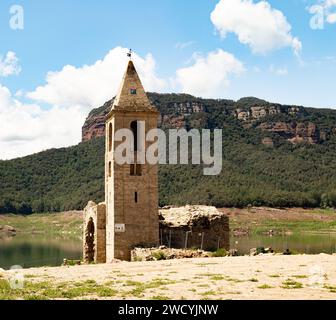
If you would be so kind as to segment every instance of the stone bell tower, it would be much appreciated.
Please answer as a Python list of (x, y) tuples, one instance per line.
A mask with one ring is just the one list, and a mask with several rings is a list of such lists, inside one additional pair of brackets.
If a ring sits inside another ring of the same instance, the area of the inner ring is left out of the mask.
[[(132, 60), (130, 60), (120, 88), (106, 122), (105, 190), (106, 212), (106, 262), (110, 263), (113, 259), (130, 260), (132, 247), (139, 245), (157, 246), (159, 241), (158, 194), (158, 165), (142, 164), (137, 162), (140, 152), (145, 152), (149, 146), (148, 142), (140, 141), (138, 131), (140, 124), (144, 124), (146, 133), (151, 130), (157, 128), (158, 112), (151, 104), (145, 92)], [(128, 129), (132, 131), (134, 136), (134, 145), (130, 147), (134, 151), (135, 159), (134, 164), (119, 165), (116, 160), (116, 149), (122, 142), (115, 141), (115, 133), (121, 129)]]

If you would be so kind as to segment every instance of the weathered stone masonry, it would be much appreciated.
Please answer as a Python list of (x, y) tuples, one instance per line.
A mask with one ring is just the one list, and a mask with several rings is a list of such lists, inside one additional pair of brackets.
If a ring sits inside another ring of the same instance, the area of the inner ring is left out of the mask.
[[(103, 241), (96, 243), (94, 250), (99, 252), (98, 256), (103, 258), (104, 254), (100, 251), (106, 251), (105, 261), (109, 263), (115, 259), (126, 260), (131, 260), (131, 250), (137, 245), (154, 246), (159, 244), (158, 188), (158, 166), (149, 164), (117, 165), (114, 152), (120, 143), (114, 140), (115, 132), (120, 129), (130, 129), (136, 132), (139, 120), (145, 122), (146, 133), (151, 130), (157, 128), (158, 112), (148, 99), (132, 61), (129, 61), (119, 92), (107, 117), (106, 126), (105, 190), (106, 216), (106, 246), (102, 249)], [(85, 234), (84, 256), (86, 260), (92, 259), (92, 248), (89, 229)], [(134, 143), (135, 159), (141, 150), (141, 144)], [(89, 212), (95, 210), (89, 209), (85, 212), (86, 224), (90, 222), (87, 217)], [(146, 143), (145, 150), (150, 145)]]
[[(160, 242), (176, 248), (195, 247), (205, 249), (229, 248), (229, 224), (228, 217), (219, 214), (216, 208), (190, 207), (169, 210), (169, 212), (161, 211), (161, 223), (159, 228), (158, 191), (158, 165), (142, 164), (137, 163), (120, 165), (116, 162), (115, 151), (120, 143), (114, 140), (116, 131), (120, 129), (130, 129), (136, 134), (139, 121), (145, 122), (145, 133), (153, 129), (157, 129), (159, 114), (156, 108), (152, 106), (145, 92), (132, 61), (129, 61), (119, 92), (107, 116), (105, 132), (106, 137), (105, 176), (105, 203), (97, 204), (90, 202), (84, 211), (83, 257), (85, 262), (109, 263), (116, 259), (131, 261), (131, 251), (136, 247), (158, 247)], [(148, 141), (142, 146), (135, 142), (133, 147), (136, 160), (140, 151), (146, 152), (149, 145)]]

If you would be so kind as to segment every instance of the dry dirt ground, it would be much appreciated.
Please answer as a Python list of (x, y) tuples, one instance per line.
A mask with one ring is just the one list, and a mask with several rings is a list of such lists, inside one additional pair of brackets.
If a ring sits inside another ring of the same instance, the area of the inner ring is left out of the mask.
[[(224, 299), (250, 299), (257, 300), (288, 299), (336, 299), (336, 255), (297, 255), (293, 256), (271, 255), (265, 255), (253, 257), (231, 257), (149, 262), (121, 262), (113, 264), (50, 268), (40, 268), (23, 270), (26, 279), (33, 282), (49, 281), (52, 288), (61, 283), (69, 285), (80, 282), (97, 282), (97, 284), (106, 284), (115, 290), (115, 294), (108, 299), (205, 299), (213, 300)], [(2, 274), (5, 278), (11, 276), (10, 270)], [(92, 296), (82, 298), (98, 298), (98, 296)], [(104, 295), (100, 295), (100, 299), (107, 299)]]
[(311, 209), (297, 208), (289, 208), (281, 209), (277, 208), (259, 207), (252, 207), (250, 208), (245, 208), (241, 209), (237, 208), (218, 208), (219, 211), (228, 215), (232, 219), (238, 219), (242, 222), (246, 220), (250, 223), (252, 219), (256, 222), (260, 222), (266, 219), (270, 220), (281, 221), (335, 221), (336, 211), (334, 210)]
[[(228, 215), (230, 219), (230, 226), (233, 231), (236, 229), (247, 230), (251, 233), (256, 232), (265, 232), (271, 229), (275, 231), (301, 232), (336, 233), (336, 210), (308, 209), (298, 208), (280, 209), (261, 207), (253, 207), (244, 209), (230, 208), (218, 208), (219, 211)], [(76, 236), (82, 236), (82, 231), (83, 211), (72, 211), (52, 214), (36, 214), (28, 216), (6, 215), (0, 215), (0, 225), (8, 225), (14, 227), (18, 233), (27, 233), (62, 234)]]
[(252, 207), (250, 208), (239, 209), (227, 208), (220, 208), (219, 211), (229, 216), (231, 230), (239, 229), (244, 230), (248, 230), (251, 232), (263, 233), (271, 229), (277, 232), (302, 232), (325, 233), (336, 233), (336, 210), (332, 209), (314, 209), (292, 208), (282, 209), (262, 207)]

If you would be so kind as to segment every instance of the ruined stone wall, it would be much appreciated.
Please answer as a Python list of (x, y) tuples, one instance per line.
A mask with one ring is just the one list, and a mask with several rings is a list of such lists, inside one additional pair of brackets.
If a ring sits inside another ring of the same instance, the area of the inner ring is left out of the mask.
[[(130, 251), (135, 247), (140, 246), (149, 247), (156, 247), (160, 244), (170, 248), (183, 249), (187, 248), (192, 249), (199, 249), (211, 251), (221, 249), (230, 250), (230, 236), (229, 217), (221, 213), (214, 207), (200, 206), (190, 206), (166, 209), (161, 209), (152, 222), (147, 224), (142, 220), (142, 216), (138, 214), (132, 219), (125, 220), (125, 232), (113, 232), (115, 229), (111, 222), (106, 228), (106, 207), (104, 202), (98, 205), (90, 201), (84, 211), (84, 245), (83, 249), (85, 262), (93, 262), (100, 263), (111, 262), (106, 257), (106, 232), (114, 235), (118, 240), (113, 248)], [(88, 244), (86, 240), (88, 236), (88, 227), (92, 221), (94, 228), (94, 248), (92, 248), (93, 259), (89, 260), (90, 254)], [(144, 203), (144, 213), (148, 209)], [(158, 218), (160, 218), (160, 224), (156, 225)], [(117, 222), (121, 221), (117, 215)], [(124, 243), (123, 239), (127, 239), (127, 243)], [(138, 212), (134, 209), (134, 213)]]
[[(105, 203), (101, 203), (97, 205), (95, 202), (90, 201), (87, 206), (84, 210), (83, 247), (83, 258), (86, 263), (94, 262), (99, 263), (106, 263), (106, 207)], [(91, 235), (92, 229), (93, 226), (93, 232)], [(90, 242), (93, 241), (93, 244)]]
[(194, 248), (213, 251), (219, 249), (224, 249), (228, 251), (230, 248), (230, 236), (229, 217), (217, 211), (217, 209), (213, 207), (197, 206), (188, 206), (180, 208), (173, 208), (160, 210), (161, 215), (160, 228), (160, 244), (168, 247), (175, 248)]

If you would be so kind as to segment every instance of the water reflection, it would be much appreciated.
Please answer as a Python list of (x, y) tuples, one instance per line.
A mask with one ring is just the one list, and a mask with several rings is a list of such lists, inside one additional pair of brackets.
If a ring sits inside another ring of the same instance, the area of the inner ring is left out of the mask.
[[(71, 239), (59, 238), (36, 235), (19, 235), (13, 238), (0, 239), (0, 268), (7, 269), (14, 265), (20, 265), (25, 268), (45, 266), (60, 266), (64, 258), (77, 260), (82, 258), (82, 241), (79, 239)], [(292, 235), (274, 236), (273, 237), (262, 235), (252, 235), (248, 237), (231, 237), (231, 248), (238, 249), (239, 254), (249, 254), (251, 248), (264, 247), (271, 247), (277, 252), (282, 252), (288, 249), (301, 253), (311, 254), (328, 253), (336, 253), (336, 234), (296, 234)]]
[(80, 259), (82, 254), (82, 249), (81, 240), (39, 236), (27, 235), (18, 235), (17, 237), (11, 238), (0, 239), (0, 268), (7, 269), (14, 265), (20, 265), (25, 268), (44, 266), (60, 266), (64, 258), (73, 259)]
[(283, 252), (287, 249), (300, 253), (313, 254), (325, 253), (329, 254), (336, 253), (336, 234), (295, 234), (291, 235), (274, 236), (258, 235), (253, 235), (246, 237), (231, 237), (231, 248), (238, 249), (239, 254), (248, 254), (251, 248), (264, 247), (270, 247), (277, 252)]

